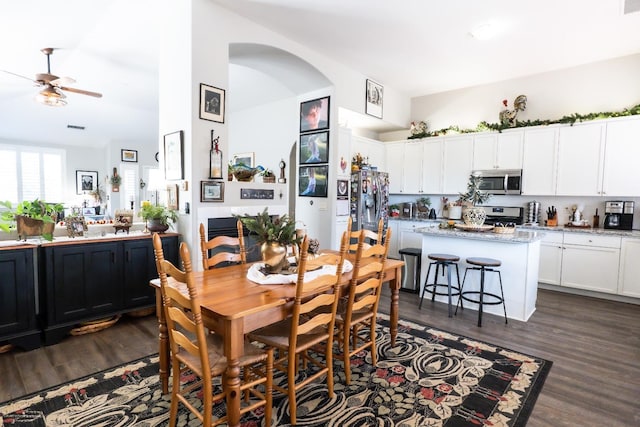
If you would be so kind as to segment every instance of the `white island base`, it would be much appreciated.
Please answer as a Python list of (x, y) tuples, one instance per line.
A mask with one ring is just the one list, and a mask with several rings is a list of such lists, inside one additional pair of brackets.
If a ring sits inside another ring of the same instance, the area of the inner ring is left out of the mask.
[[(420, 295), (421, 295), (430, 262), (428, 253), (446, 253), (460, 256), (459, 266), (461, 285), (464, 277), (465, 268), (469, 265), (465, 262), (466, 258), (477, 257), (493, 258), (501, 261), (502, 265), (497, 269), (501, 270), (507, 316), (508, 318), (526, 322), (535, 311), (538, 285), (538, 272), (540, 252), (540, 233), (524, 231), (518, 231), (513, 235), (499, 235), (492, 233), (457, 231), (432, 228), (416, 230), (422, 233), (422, 263)], [(480, 291), (480, 270), (468, 270), (464, 291)], [(500, 287), (497, 273), (487, 272), (485, 276), (485, 292), (500, 295)], [(485, 305), (482, 311), (504, 317), (502, 305)], [(463, 301), (465, 309), (478, 310), (479, 304)], [(421, 309), (428, 310), (431, 294), (427, 292)], [(447, 296), (436, 296), (436, 301), (447, 303)], [(438, 283), (446, 283), (446, 275), (439, 274)], [(435, 265), (430, 272), (429, 283), (433, 283)], [(452, 271), (452, 280), (455, 285), (455, 267)], [(458, 297), (453, 297), (453, 304), (458, 304)], [(438, 288), (438, 292), (445, 292), (447, 288)], [(477, 299), (477, 294), (472, 294), (471, 299)], [(490, 296), (488, 301), (495, 301)]]

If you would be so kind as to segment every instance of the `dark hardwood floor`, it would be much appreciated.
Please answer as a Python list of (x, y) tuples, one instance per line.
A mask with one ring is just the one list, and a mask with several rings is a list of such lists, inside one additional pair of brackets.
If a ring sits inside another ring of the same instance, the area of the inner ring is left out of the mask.
[[(400, 292), (400, 318), (443, 329), (553, 361), (553, 366), (529, 420), (528, 426), (640, 426), (640, 306), (544, 290), (539, 290), (537, 310), (528, 322), (510, 321), (506, 326), (502, 317), (486, 315), (481, 329), (476, 326), (477, 311), (467, 310), (450, 319), (445, 304), (425, 302), (421, 311), (417, 309), (418, 299), (416, 295)], [(125, 316), (110, 329), (87, 335), (69, 337), (58, 344), (27, 352), (16, 350), (0, 355), (0, 402), (4, 401), (157, 352), (157, 324), (154, 316), (135, 318)], [(388, 312), (389, 300), (385, 293), (380, 304), (381, 311)]]

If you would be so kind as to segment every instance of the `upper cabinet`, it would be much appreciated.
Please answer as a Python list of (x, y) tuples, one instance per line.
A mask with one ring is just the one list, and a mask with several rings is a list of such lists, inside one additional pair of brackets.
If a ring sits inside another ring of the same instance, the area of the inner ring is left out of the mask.
[(632, 118), (617, 119), (609, 121), (606, 126), (606, 155), (604, 161), (602, 195), (608, 196), (638, 197), (640, 193), (640, 187), (637, 179), (630, 178), (630, 174), (636, 174), (640, 169), (640, 119), (636, 116)]
[(502, 133), (498, 133), (479, 135), (474, 138), (473, 159), (473, 170), (479, 170), (502, 169), (522, 169), (523, 159), (523, 142), (524, 130), (508, 130)]
[(404, 165), (404, 157), (405, 141), (398, 142), (385, 143), (386, 157), (386, 170), (389, 174), (389, 193), (396, 194), (403, 193)]
[(352, 156), (357, 153), (359, 153), (367, 160), (369, 165), (376, 166), (379, 171), (387, 171), (385, 159), (385, 144), (381, 142), (373, 140), (356, 135), (351, 135), (351, 150)]
[(444, 138), (440, 137), (424, 139), (423, 175), (422, 178), (422, 193), (431, 194), (437, 194), (442, 193), (443, 189), (444, 171)]
[(605, 129), (606, 123), (601, 121), (586, 123), (581, 123), (559, 128), (557, 176), (556, 194), (564, 196), (598, 196), (602, 194), (602, 171), (605, 147)]
[(403, 176), (403, 193), (410, 194), (418, 194), (422, 192), (423, 173), (429, 173), (425, 171), (423, 166), (424, 154), (424, 144), (423, 140), (413, 140), (407, 142), (404, 147)]
[(556, 180), (558, 131), (558, 127), (539, 127), (541, 128), (530, 129), (524, 132), (523, 154), (522, 195), (555, 195), (556, 189)]
[(473, 162), (473, 137), (466, 135), (465, 136), (447, 137), (444, 138), (444, 164), (443, 168), (444, 172), (443, 177), (443, 194), (458, 194), (466, 189), (468, 180), (472, 170)]

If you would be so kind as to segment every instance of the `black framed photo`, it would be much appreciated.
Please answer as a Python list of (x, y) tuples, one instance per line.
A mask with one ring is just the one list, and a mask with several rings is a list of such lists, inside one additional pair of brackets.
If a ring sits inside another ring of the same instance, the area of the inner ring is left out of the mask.
[(138, 162), (138, 154), (137, 150), (121, 149), (121, 161), (124, 162)]
[(177, 184), (171, 184), (167, 186), (167, 208), (173, 210), (179, 210), (179, 190)]
[(201, 83), (200, 86), (200, 118), (206, 120), (212, 121), (220, 123), (224, 123), (225, 103), (225, 90)]
[(76, 170), (76, 194), (84, 194), (88, 193), (93, 192), (97, 189), (98, 181), (98, 171), (90, 171)]
[(365, 110), (366, 114), (382, 119), (383, 105), (383, 86), (371, 80), (367, 79), (366, 82), (366, 99)]
[(348, 200), (349, 192), (349, 181), (345, 180), (338, 180), (337, 183), (337, 199), (340, 200)]
[(300, 132), (306, 132), (324, 130), (329, 128), (330, 97), (325, 97), (303, 102), (300, 105)]
[(314, 197), (327, 197), (328, 191), (327, 185), (328, 179), (328, 165), (324, 165), (320, 166), (301, 166), (299, 169), (299, 196)]
[(179, 180), (183, 179), (183, 130), (164, 135), (164, 160), (165, 180)]
[(329, 131), (322, 132), (319, 132), (300, 135), (300, 146), (299, 150), (300, 154), (300, 164), (328, 163), (329, 145)]
[(224, 181), (201, 181), (201, 202), (224, 202)]

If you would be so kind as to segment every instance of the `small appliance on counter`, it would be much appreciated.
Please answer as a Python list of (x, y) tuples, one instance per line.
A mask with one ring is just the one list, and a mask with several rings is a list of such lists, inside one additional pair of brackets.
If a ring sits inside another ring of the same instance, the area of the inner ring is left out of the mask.
[(534, 200), (534, 201), (528, 203), (528, 205), (527, 224), (534, 225), (538, 225), (540, 218), (540, 202), (538, 202)]
[(634, 201), (607, 201), (605, 204), (605, 211), (604, 228), (607, 229), (628, 230), (632, 230), (634, 211)]

